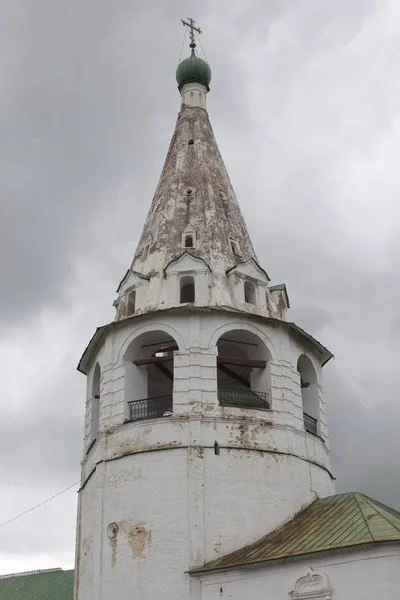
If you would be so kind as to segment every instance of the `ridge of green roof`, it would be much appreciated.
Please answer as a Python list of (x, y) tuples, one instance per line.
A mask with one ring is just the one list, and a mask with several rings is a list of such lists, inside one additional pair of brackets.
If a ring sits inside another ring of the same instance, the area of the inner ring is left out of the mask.
[(246, 566), (259, 566), (270, 561), (283, 561), (307, 557), (319, 553), (325, 554), (330, 552), (359, 547), (367, 547), (382, 542), (400, 541), (400, 512), (372, 499), (365, 495), (358, 492), (334, 495), (315, 500), (291, 520), (252, 544), (230, 553), (191, 571), (192, 574)]
[(73, 600), (74, 570), (69, 570), (65, 571), (61, 570), (51, 570), (47, 571), (42, 571), (9, 575), (0, 577), (0, 596), (1, 600)]

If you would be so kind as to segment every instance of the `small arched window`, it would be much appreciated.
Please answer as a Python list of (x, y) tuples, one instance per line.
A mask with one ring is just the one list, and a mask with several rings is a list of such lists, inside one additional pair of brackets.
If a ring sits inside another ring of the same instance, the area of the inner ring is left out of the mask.
[(99, 427), (100, 409), (100, 386), (101, 372), (99, 364), (97, 362), (94, 372), (92, 384), (91, 415), (91, 441), (95, 440), (97, 436)]
[(191, 235), (189, 235), (185, 237), (185, 248), (193, 248), (194, 244), (193, 243), (193, 236)]
[(188, 141), (188, 145), (194, 145), (194, 139), (192, 138), (191, 137)]
[(193, 276), (184, 276), (180, 281), (180, 303), (190, 303), (195, 302), (195, 282)]
[(257, 303), (256, 290), (255, 286), (252, 282), (248, 281), (246, 281), (244, 285), (244, 290), (245, 302), (251, 304), (256, 305)]
[(128, 317), (134, 314), (135, 313), (136, 295), (136, 291), (134, 290), (132, 291), (131, 291), (128, 297), (127, 303), (126, 316)]

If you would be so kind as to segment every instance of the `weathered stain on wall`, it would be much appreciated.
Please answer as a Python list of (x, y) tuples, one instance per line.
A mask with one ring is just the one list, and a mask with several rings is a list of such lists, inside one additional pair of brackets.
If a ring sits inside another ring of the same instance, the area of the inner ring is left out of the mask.
[(133, 560), (134, 559), (144, 556), (147, 548), (151, 545), (152, 534), (150, 530), (148, 530), (144, 522), (134, 523), (126, 521), (119, 522), (119, 535), (125, 538), (125, 541), (128, 545), (130, 549)]
[(117, 542), (118, 538), (117, 536), (111, 539), (110, 538), (111, 554), (111, 567), (114, 568), (116, 564), (117, 560)]

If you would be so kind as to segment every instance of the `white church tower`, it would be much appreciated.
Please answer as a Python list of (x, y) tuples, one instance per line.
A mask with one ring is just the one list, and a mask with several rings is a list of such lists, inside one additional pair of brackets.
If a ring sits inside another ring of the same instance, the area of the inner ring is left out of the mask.
[(191, 20), (191, 56), (180, 63), (176, 73), (182, 104), (164, 166), (131, 267), (118, 286), (115, 321), (97, 329), (81, 359), (78, 369), (88, 376), (84, 449), (78, 511), (75, 600), (185, 600), (198, 598), (198, 581), (188, 573), (223, 555), (246, 546), (289, 520), (311, 502), (334, 493), (321, 370), (332, 355), (310, 335), (286, 319), (289, 303), (285, 285), (272, 285), (265, 269), (258, 261), (209, 121), (206, 103), (211, 77), (210, 66), (197, 56)]

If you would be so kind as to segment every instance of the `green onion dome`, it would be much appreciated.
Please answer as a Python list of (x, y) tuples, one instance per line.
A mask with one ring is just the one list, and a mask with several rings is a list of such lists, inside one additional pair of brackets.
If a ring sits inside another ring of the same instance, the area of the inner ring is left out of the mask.
[(208, 92), (211, 79), (211, 70), (207, 62), (196, 55), (193, 48), (190, 57), (184, 60), (178, 65), (176, 73), (176, 78), (178, 85), (178, 89), (181, 90), (184, 85), (190, 83), (199, 83), (205, 86)]

